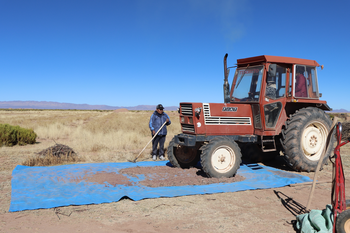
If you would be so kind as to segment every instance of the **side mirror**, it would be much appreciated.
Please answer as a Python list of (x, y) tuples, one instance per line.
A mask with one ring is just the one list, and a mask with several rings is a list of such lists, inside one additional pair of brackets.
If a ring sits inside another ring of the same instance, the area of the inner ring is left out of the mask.
[(269, 66), (269, 70), (268, 71), (269, 77), (275, 77), (276, 76), (276, 72), (277, 66), (276, 64), (270, 64)]

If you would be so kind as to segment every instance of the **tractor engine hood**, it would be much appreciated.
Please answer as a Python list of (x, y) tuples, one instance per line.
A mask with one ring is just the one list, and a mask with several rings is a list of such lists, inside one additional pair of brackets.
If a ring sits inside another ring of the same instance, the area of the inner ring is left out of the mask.
[(191, 134), (212, 135), (240, 135), (253, 134), (254, 129), (253, 124), (253, 120), (251, 106), (250, 104), (237, 104), (215, 103), (180, 103), (180, 121), (183, 133)]

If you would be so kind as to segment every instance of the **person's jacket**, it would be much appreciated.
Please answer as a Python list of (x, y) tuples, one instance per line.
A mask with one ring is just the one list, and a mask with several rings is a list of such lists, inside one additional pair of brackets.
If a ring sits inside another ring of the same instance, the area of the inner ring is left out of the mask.
[(307, 97), (307, 86), (306, 79), (303, 74), (299, 74), (297, 75), (296, 76), (296, 82), (295, 93), (295, 97)]
[(169, 119), (169, 122), (162, 128), (158, 134), (159, 135), (167, 135), (167, 129), (166, 125), (170, 125), (171, 123), (169, 116), (164, 112), (161, 114), (160, 114), (156, 111), (155, 111), (150, 118), (149, 125), (150, 130), (152, 131), (154, 130), (155, 132), (155, 134), (164, 123), (167, 120), (165, 119)]

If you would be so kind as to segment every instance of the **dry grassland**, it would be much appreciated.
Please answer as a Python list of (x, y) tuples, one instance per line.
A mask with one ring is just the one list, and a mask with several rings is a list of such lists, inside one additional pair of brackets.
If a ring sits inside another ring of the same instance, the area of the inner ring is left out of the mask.
[[(4, 152), (11, 154), (25, 153), (29, 157), (42, 150), (57, 143), (64, 144), (72, 148), (81, 158), (84, 162), (122, 162), (133, 159), (151, 139), (151, 134), (148, 125), (149, 119), (153, 111), (133, 111), (123, 112), (101, 111), (14, 111), (0, 111), (0, 124), (5, 124), (18, 125), (25, 128), (32, 128), (38, 136), (37, 141), (37, 145), (22, 147), (16, 146), (12, 148), (8, 148), (4, 147), (0, 148)], [(172, 123), (168, 128), (168, 134), (165, 148), (173, 136), (181, 131), (177, 112), (172, 112), (167, 112), (171, 119)], [(141, 161), (150, 157), (150, 144), (140, 157)]]

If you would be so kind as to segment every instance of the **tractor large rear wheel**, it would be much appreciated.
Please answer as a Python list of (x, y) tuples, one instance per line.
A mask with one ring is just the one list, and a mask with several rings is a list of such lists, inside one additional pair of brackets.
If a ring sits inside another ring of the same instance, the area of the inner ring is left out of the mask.
[(336, 232), (339, 233), (350, 233), (350, 210), (348, 209), (339, 214), (336, 219)]
[[(289, 120), (286, 125), (286, 129), (282, 130), (284, 153), (284, 157), (288, 165), (293, 169), (297, 171), (315, 171), (319, 160), (320, 160), (327, 142), (327, 137), (331, 129), (332, 122), (328, 115), (323, 111), (317, 108), (311, 107), (304, 108), (295, 113)], [(327, 150), (321, 165), (326, 163), (333, 150), (334, 136), (332, 136)]]
[(199, 149), (200, 145), (198, 145), (194, 147), (190, 147), (182, 146), (176, 143), (175, 142), (175, 138), (174, 138), (170, 141), (167, 152), (168, 158), (171, 163), (174, 167), (187, 168), (193, 167), (199, 162), (200, 158), (200, 151)]
[(228, 178), (234, 176), (239, 168), (241, 161), (242, 154), (240, 149), (237, 143), (225, 137), (216, 137), (201, 147), (202, 152), (201, 157), (201, 164), (204, 171), (209, 177), (216, 177), (214, 178), (226, 177)]

